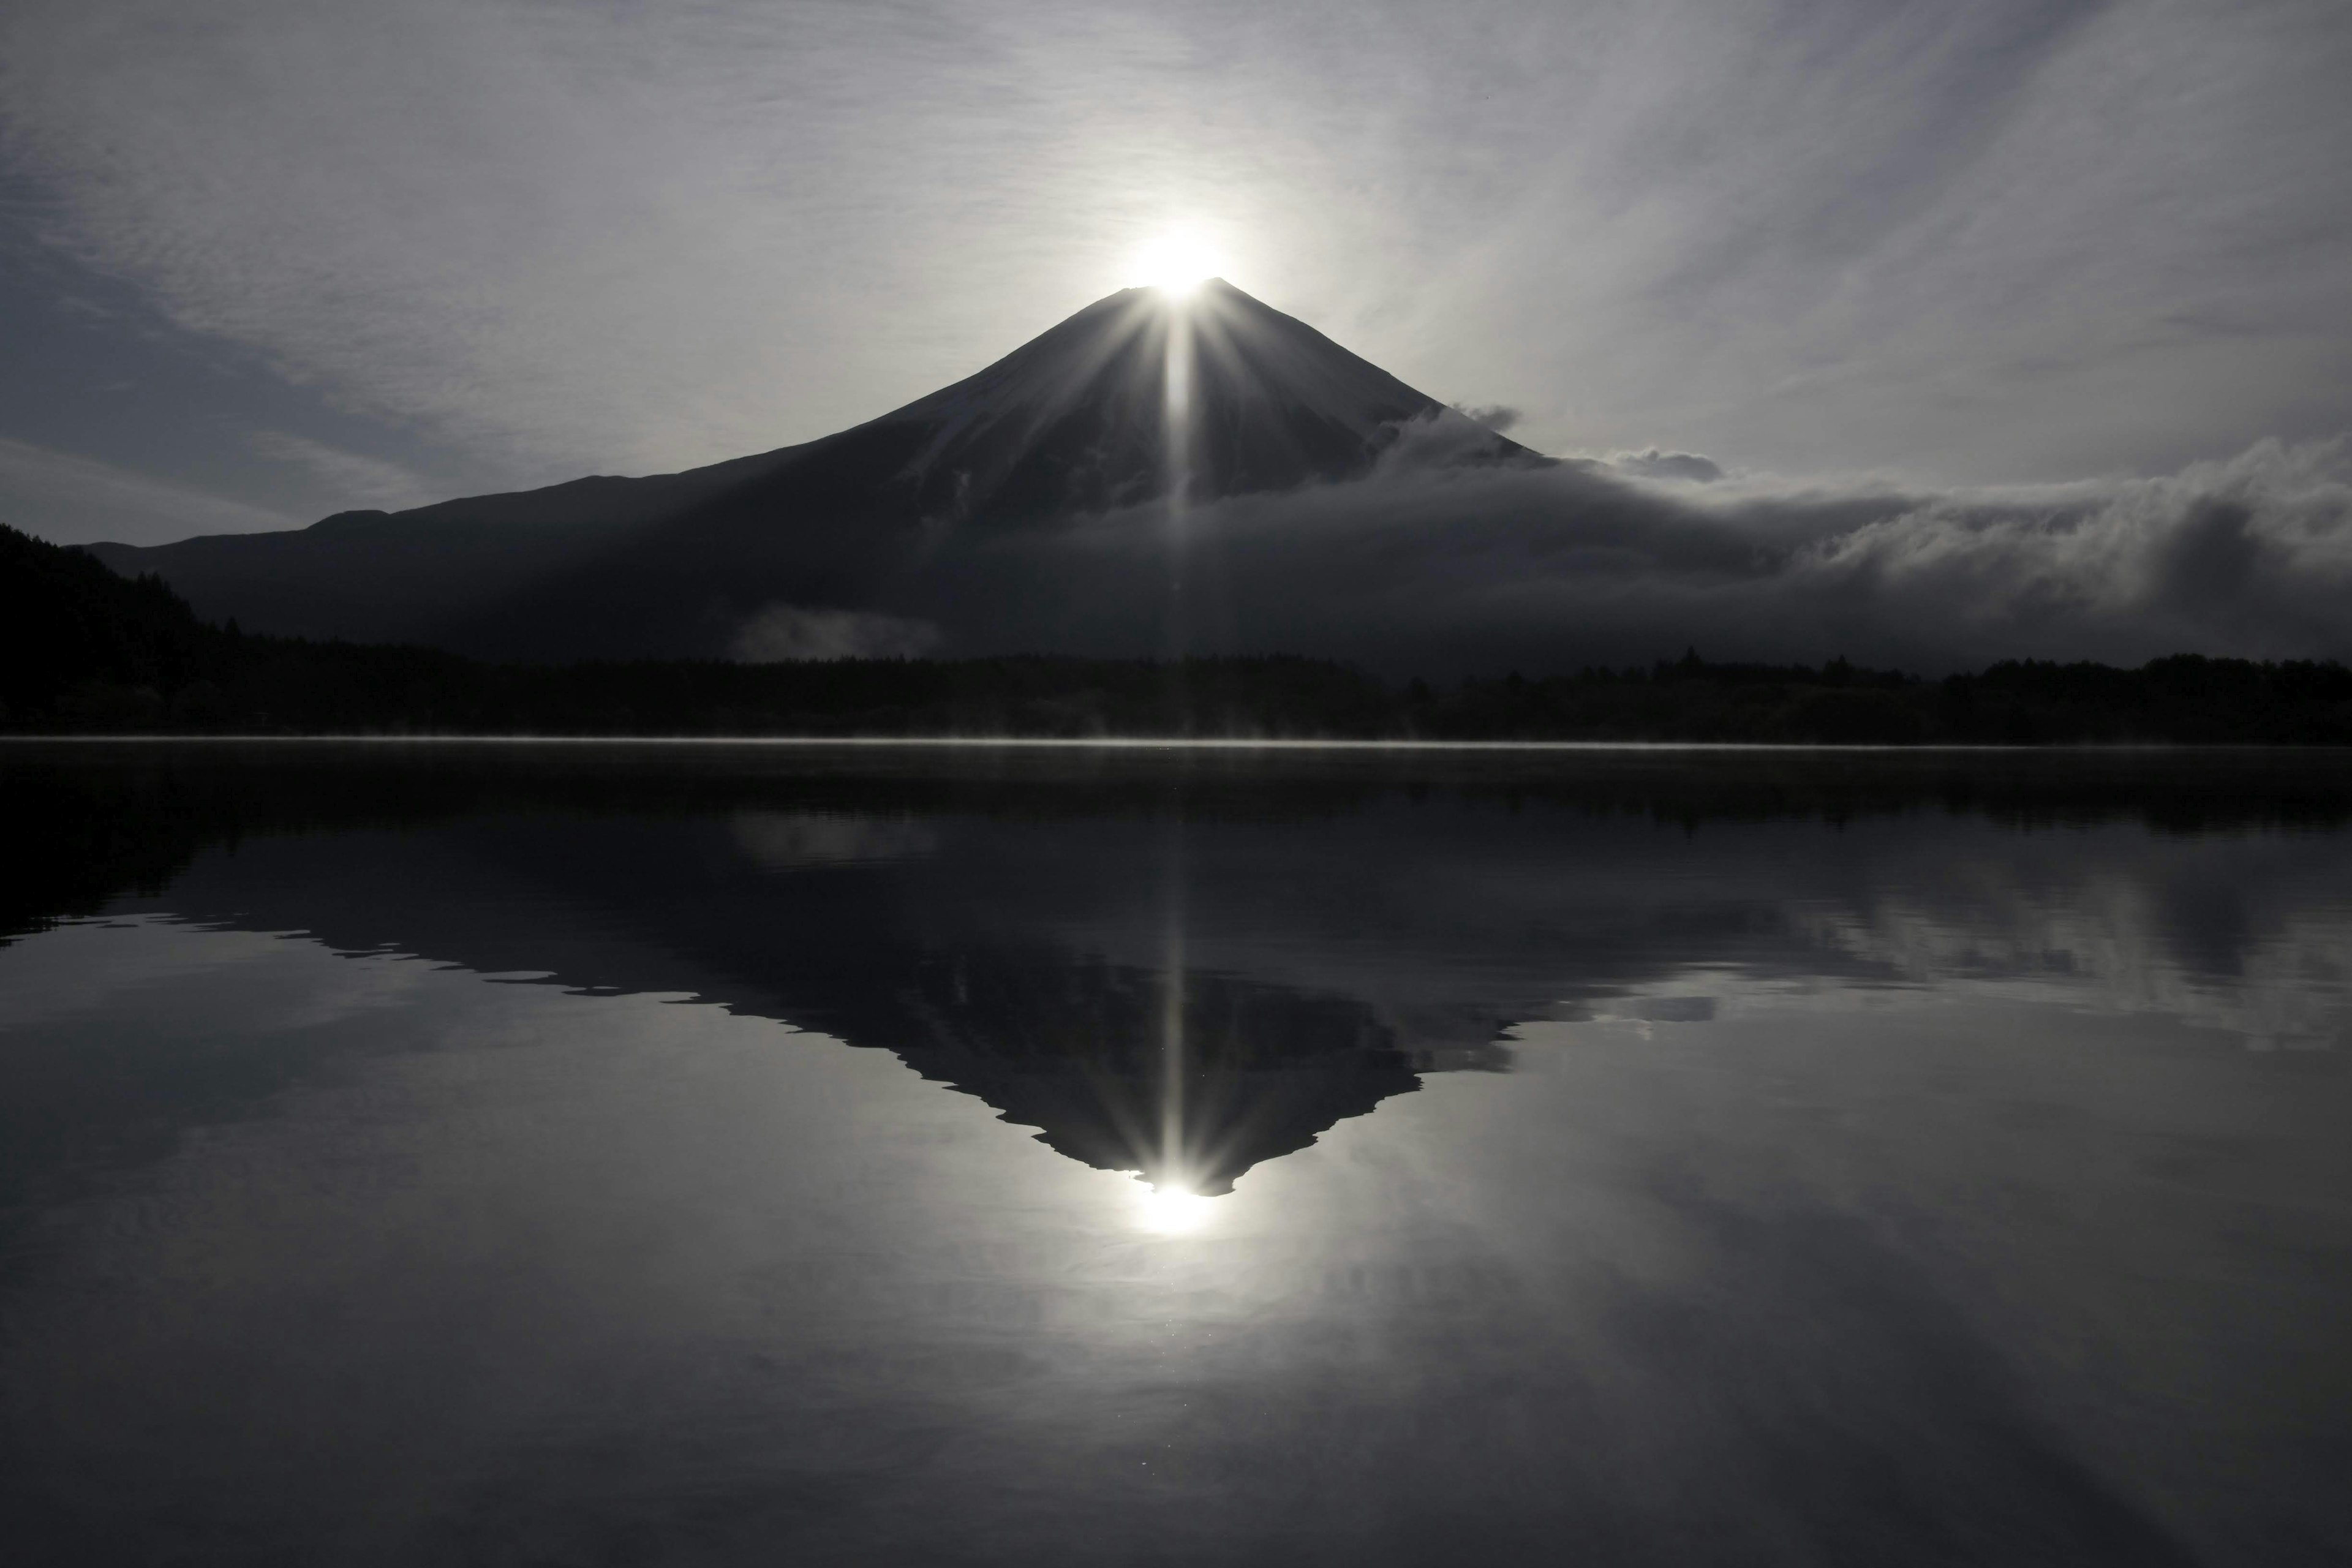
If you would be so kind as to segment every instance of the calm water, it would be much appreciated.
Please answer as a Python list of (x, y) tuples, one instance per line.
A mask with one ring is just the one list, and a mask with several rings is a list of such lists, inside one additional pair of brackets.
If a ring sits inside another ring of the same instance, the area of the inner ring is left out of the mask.
[(11, 837), (0, 944), (0, 1537), (10, 1563), (2339, 1563), (2352, 1559), (2352, 760), (1580, 756), (1526, 759), (17, 746), (0, 752)]

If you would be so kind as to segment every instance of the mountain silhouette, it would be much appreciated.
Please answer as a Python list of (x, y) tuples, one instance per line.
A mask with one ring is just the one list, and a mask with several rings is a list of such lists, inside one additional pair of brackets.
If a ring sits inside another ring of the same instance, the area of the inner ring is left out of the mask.
[[(1381, 462), (1539, 462), (1543, 459), (1220, 279), (1184, 298), (1133, 288), (1094, 303), (976, 374), (877, 419), (816, 441), (668, 476), (583, 479), (540, 490), (460, 500), (397, 513), (344, 511), (295, 532), (204, 537), (157, 547), (91, 546), (117, 572), (159, 574), (209, 619), (236, 618), (247, 631), (430, 644), (488, 657), (793, 656), (814, 652), (921, 652), (939, 637), (938, 621), (892, 617), (893, 588), (921, 576), (935, 589), (912, 595), (936, 609), (939, 581), (961, 581), (957, 564), (1011, 537), (1053, 532), (1124, 508), (1198, 502), (1361, 478)], [(1035, 581), (992, 583), (998, 625), (1010, 599), (1055, 595), (1050, 569)]]
[[(1341, 942), (1301, 965), (1328, 912), (1299, 876), (1272, 952), (1229, 934), (1216, 911), (1255, 896), (1234, 886), (1263, 873), (1267, 842), (1361, 811), (1369, 791), (1344, 779), (1266, 792), (1247, 777), (1200, 791), (1047, 770), (998, 782), (946, 775), (611, 769), (612, 759), (307, 759), (267, 773), (230, 755), (121, 773), (75, 756), (0, 773), (0, 805), (36, 816), (77, 854), (43, 856), (0, 910), (0, 942), (79, 910), (140, 907), (233, 930), (292, 931), (354, 956), (392, 951), (598, 994), (675, 994), (890, 1051), (919, 1075), (980, 1099), (1066, 1158), (1209, 1196), (1437, 1072), (1507, 1069), (1506, 1027), (1549, 996), (1547, 984), (1508, 985), (1500, 1000), (1448, 974), (1423, 988), (1391, 961), (1362, 975)], [(1164, 937), (1187, 895), (1201, 900), (1203, 963), (1171, 964)], [(0, 1149), (47, 1136), (0, 1116)], [(1165, 853), (1171, 823), (1198, 835), (1191, 857)], [(0, 1211), (6, 1207), (10, 1161), (0, 1157)]]

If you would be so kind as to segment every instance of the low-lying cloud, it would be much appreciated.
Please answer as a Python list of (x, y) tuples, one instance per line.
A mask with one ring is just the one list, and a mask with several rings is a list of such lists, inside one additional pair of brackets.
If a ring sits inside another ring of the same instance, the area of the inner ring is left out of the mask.
[(1134, 509), (1055, 531), (973, 543), (909, 572), (887, 590), (887, 609), (939, 623), (947, 654), (1043, 649), (1106, 654), (1289, 651), (1353, 658), (1392, 673), (1559, 668), (1675, 655), (1690, 645), (1714, 658), (1815, 661), (1835, 656), (1935, 672), (2019, 657), (2135, 663), (2177, 651), (2271, 658), (2352, 656), (2352, 476), (2341, 441), (2294, 446), (2267, 440), (2235, 457), (2159, 478), (1936, 492), (1882, 483), (1807, 484), (1747, 477), (1706, 484), (1639, 479), (1600, 462), (1570, 462), (1545, 468), (1386, 469), (1365, 481), (1233, 500), (1171, 520), (1162, 508)]
[(1507, 434), (1522, 421), (1524, 416), (1520, 409), (1507, 405), (1470, 405), (1457, 404), (1453, 405), (1457, 411), (1497, 434)]
[(914, 657), (929, 651), (940, 640), (938, 628), (927, 623), (885, 615), (772, 603), (747, 619), (735, 635), (730, 653), (738, 662), (764, 663)]
[(1663, 451), (1654, 447), (1643, 452), (1620, 454), (1611, 458), (1612, 466), (1634, 478), (1709, 483), (1725, 478), (1725, 470), (1711, 459), (1698, 454)]

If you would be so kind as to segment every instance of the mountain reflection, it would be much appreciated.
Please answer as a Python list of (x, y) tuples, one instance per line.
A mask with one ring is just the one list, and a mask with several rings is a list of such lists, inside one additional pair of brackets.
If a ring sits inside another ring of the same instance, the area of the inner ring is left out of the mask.
[[(1454, 1065), (1401, 1049), (1395, 1031), (1362, 998), (1299, 991), (1223, 973), (1132, 965), (1064, 947), (971, 942), (951, 952), (922, 946), (868, 960), (866, 994), (794, 984), (810, 1000), (802, 1015), (856, 1045), (885, 1045), (920, 1074), (978, 1096), (1064, 1155), (1104, 1170), (1139, 1172), (1151, 1185), (1208, 1197), (1223, 1194), (1250, 1166), (1304, 1147), (1339, 1120), (1369, 1112), (1381, 1099), (1416, 1088), (1419, 1073)], [(1499, 1065), (1506, 1058), (1497, 1047), (1480, 1064)]]
[(2343, 1033), (2350, 851), (2339, 837), (2236, 831), (2342, 820), (2351, 795), (2341, 763), (2216, 778), (2142, 763), (2085, 784), (2086, 763), (1939, 765), (1759, 762), (1644, 769), (1607, 763), (1520, 764), (1003, 761), (974, 767), (769, 752), (655, 764), (625, 753), (240, 756), (238, 753), (17, 754), (0, 774), (13, 809), (52, 825), (63, 851), (18, 885), (8, 929), (103, 908), (309, 936), (348, 953), (399, 952), (583, 991), (674, 994), (890, 1051), (922, 1076), (977, 1097), (1072, 1161), (1143, 1176), (1171, 1228), (1246, 1174), (1444, 1070), (1507, 1070), (1516, 1031), (1548, 1021), (1697, 1025), (1723, 1012), (1962, 985), (2162, 1012), (2263, 1045), (2330, 1044)]

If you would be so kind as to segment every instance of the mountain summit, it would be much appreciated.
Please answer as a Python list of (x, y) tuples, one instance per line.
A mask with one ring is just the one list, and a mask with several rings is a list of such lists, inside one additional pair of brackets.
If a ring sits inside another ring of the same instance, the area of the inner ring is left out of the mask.
[(1192, 294), (1175, 299), (1150, 289), (1129, 289), (1098, 301), (978, 374), (835, 439), (920, 439), (919, 450), (894, 476), (915, 488), (927, 512), (987, 516), (1002, 521), (1137, 504), (1164, 494), (1180, 474), (1192, 500), (1357, 478), (1415, 424), (1450, 426), (1465, 448), (1490, 458), (1524, 451), (1222, 279), (1210, 279)]
[[(664, 477), (585, 479), (541, 489), (456, 500), (398, 513), (343, 512), (297, 532), (202, 537), (160, 547), (92, 546), (118, 572), (159, 574), (209, 619), (235, 616), (249, 631), (434, 644), (499, 658), (747, 655), (744, 626), (763, 614), (784, 633), (748, 657), (919, 649), (937, 629), (874, 639), (875, 609), (910, 571), (938, 575), (963, 554), (1134, 508), (1184, 504), (1363, 478), (1383, 461), (1539, 462), (1543, 460), (1221, 279), (1184, 298), (1133, 288), (1097, 301), (974, 375), (869, 422), (806, 444)], [(867, 632), (827, 639), (862, 616)], [(1022, 594), (1051, 596), (1050, 583), (1031, 583)]]

